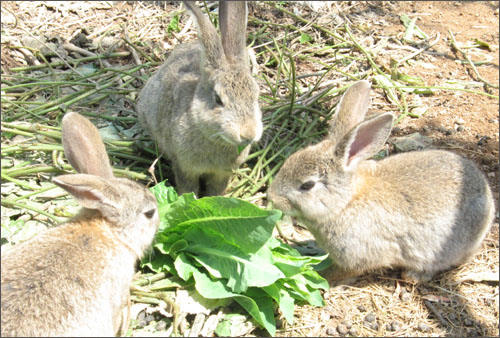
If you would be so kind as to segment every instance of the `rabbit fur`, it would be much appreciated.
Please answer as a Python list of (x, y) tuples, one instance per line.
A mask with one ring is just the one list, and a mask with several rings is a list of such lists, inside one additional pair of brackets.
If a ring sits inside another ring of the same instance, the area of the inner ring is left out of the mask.
[(245, 1), (221, 1), (219, 7), (220, 36), (209, 20), (196, 5), (194, 1), (184, 1), (185, 6), (192, 12), (197, 23), (199, 40), (194, 42), (178, 45), (172, 52), (162, 67), (149, 79), (139, 95), (137, 106), (139, 121), (158, 144), (159, 149), (171, 161), (177, 187), (178, 193), (194, 192), (198, 197), (223, 194), (233, 171), (248, 158), (250, 144), (259, 140), (263, 130), (261, 113), (258, 102), (259, 88), (251, 73), (246, 48), (246, 34), (247, 10)]
[(52, 181), (73, 195), (83, 207), (79, 214), (65, 224), (49, 229), (29, 240), (2, 251), (1, 262), (1, 336), (115, 336), (121, 325), (122, 310), (127, 303), (130, 284), (135, 271), (135, 263), (150, 245), (159, 225), (159, 219), (155, 197), (149, 190), (137, 183), (127, 179), (114, 177), (104, 145), (97, 130), (90, 121), (78, 114), (70, 112), (65, 115), (62, 122), (62, 135), (64, 149), (69, 162), (80, 173), (58, 176)]
[(321, 142), (298, 151), (287, 159), (269, 188), (268, 195), (274, 206), (304, 223), (314, 236), (320, 246), (329, 253), (334, 265), (327, 276), (330, 280), (344, 280), (378, 268), (403, 267), (403, 278), (413, 281), (428, 281), (438, 272), (461, 264), (474, 254), (489, 230), (494, 216), (494, 204), (490, 188), (484, 176), (473, 162), (451, 152), (439, 150), (428, 150), (397, 154), (378, 161), (369, 160), (384, 144), (390, 133), (393, 121), (393, 115), (385, 113), (363, 121), (369, 105), (370, 84), (366, 81), (358, 81), (347, 90), (339, 104), (330, 126), (329, 135)]

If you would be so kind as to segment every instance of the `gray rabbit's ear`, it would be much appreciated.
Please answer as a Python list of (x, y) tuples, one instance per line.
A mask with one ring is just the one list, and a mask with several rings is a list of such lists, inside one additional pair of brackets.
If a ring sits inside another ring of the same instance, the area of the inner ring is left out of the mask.
[(215, 28), (210, 21), (208, 17), (204, 15), (194, 1), (183, 1), (184, 4), (194, 16), (198, 27), (198, 36), (204, 48), (206, 62), (213, 68), (219, 68), (225, 59), (220, 37), (219, 36)]
[(105, 178), (113, 178), (112, 168), (103, 142), (96, 127), (86, 118), (79, 114), (74, 112), (70, 112), (65, 115), (62, 120), (62, 141), (66, 157), (75, 170), (80, 173), (94, 175)]
[(337, 142), (341, 139), (355, 126), (362, 121), (363, 121), (370, 104), (370, 97), (369, 97), (371, 86), (369, 82), (365, 80), (361, 80), (356, 82), (350, 87), (345, 92), (337, 106), (335, 115), (332, 118), (330, 122), (329, 134), (329, 138)]
[(335, 149), (335, 155), (342, 164), (346, 170), (354, 170), (359, 162), (368, 158), (376, 154), (377, 152), (385, 143), (390, 134), (394, 117), (391, 113), (385, 113), (362, 122), (350, 131), (337, 145)]
[(246, 1), (220, 1), (219, 6), (219, 25), (221, 32), (222, 44), (226, 57), (230, 63), (248, 64), (248, 60), (246, 48), (247, 7)]
[(76, 199), (84, 208), (99, 210), (104, 217), (113, 217), (120, 213), (122, 207), (119, 202), (121, 199), (119, 191), (117, 191), (109, 181), (103, 178), (92, 175), (82, 174), (73, 174), (69, 175), (63, 175), (53, 178), (51, 181), (67, 191), (76, 198)]

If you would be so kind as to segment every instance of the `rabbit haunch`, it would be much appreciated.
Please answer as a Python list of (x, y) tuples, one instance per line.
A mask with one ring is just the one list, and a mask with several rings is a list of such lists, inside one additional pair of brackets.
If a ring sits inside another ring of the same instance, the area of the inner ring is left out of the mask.
[[(85, 216), (81, 221), (75, 220), (64, 225), (48, 230), (31, 240), (17, 245), (6, 252), (2, 256), (2, 336), (84, 336), (114, 336), (121, 324), (121, 310), (127, 301), (129, 285), (135, 271), (136, 251), (122, 243), (126, 243), (111, 231), (107, 222), (101, 215), (94, 215), (89, 219)], [(91, 266), (88, 259), (81, 259), (82, 250), (93, 257)], [(16, 316), (16, 321), (9, 320), (14, 312)], [(26, 268), (19, 269), (21, 262)], [(95, 276), (89, 280), (88, 275)]]
[(62, 139), (65, 153), (69, 162), (80, 173), (54, 177), (53, 182), (70, 193), (83, 207), (80, 213), (67, 223), (48, 230), (7, 250), (2, 250), (1, 265), (1, 336), (114, 336), (122, 325), (122, 311), (128, 300), (130, 283), (135, 271), (135, 264), (152, 242), (159, 224), (159, 217), (155, 198), (151, 192), (140, 184), (124, 178), (115, 178), (103, 143), (96, 128), (84, 117), (76, 113), (67, 113), (62, 120)]
[(347, 90), (339, 105), (332, 122), (329, 136), (320, 143), (301, 150), (289, 157), (280, 170), (268, 192), (274, 206), (295, 217), (307, 225), (321, 247), (330, 254), (334, 266), (329, 278), (342, 279), (358, 275), (374, 269), (392, 267), (402, 267), (406, 278), (417, 280), (429, 280), (436, 273), (461, 264), (473, 255), (486, 235), (493, 221), (494, 207), (491, 191), (483, 175), (473, 162), (453, 153), (439, 150), (420, 151), (394, 155), (379, 161), (367, 160), (379, 150), (389, 136), (393, 120), (392, 114), (383, 114), (363, 121), (368, 106), (369, 82), (359, 81)]
[(194, 16), (198, 26), (199, 41), (178, 45), (171, 53), (165, 63), (147, 82), (140, 94), (137, 106), (138, 117), (142, 125), (158, 143), (159, 149), (172, 162), (178, 193), (195, 192), (199, 197), (209, 195), (219, 195), (223, 193), (231, 176), (232, 170), (238, 168), (247, 158), (250, 148), (250, 144), (259, 140), (263, 131), (261, 112), (258, 104), (259, 88), (250, 71), (246, 47), (246, 3), (239, 1), (223, 1), (219, 7), (221, 37), (209, 20), (193, 2), (184, 2)]

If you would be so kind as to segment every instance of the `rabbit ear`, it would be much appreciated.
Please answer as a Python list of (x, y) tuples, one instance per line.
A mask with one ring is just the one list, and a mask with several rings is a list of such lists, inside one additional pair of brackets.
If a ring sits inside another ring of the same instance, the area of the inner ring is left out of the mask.
[(115, 215), (120, 212), (121, 207), (118, 202), (120, 199), (120, 194), (108, 180), (97, 176), (84, 174), (71, 174), (69, 175), (63, 175), (53, 178), (52, 182), (64, 189), (74, 196), (81, 205), (86, 208), (99, 210), (103, 216)]
[(221, 1), (219, 4), (219, 26), (221, 31), (222, 43), (223, 48), (228, 61), (232, 63), (247, 64), (248, 60), (246, 48), (247, 9), (246, 1)]
[(65, 115), (62, 120), (62, 141), (66, 157), (76, 171), (83, 174), (89, 174), (99, 176), (105, 178), (113, 178), (112, 168), (104, 145), (97, 129), (90, 121), (78, 113), (70, 112)]
[(370, 103), (369, 95), (371, 86), (369, 82), (365, 80), (362, 80), (355, 83), (347, 89), (337, 106), (336, 112), (330, 122), (329, 138), (338, 142), (355, 126), (362, 121), (363, 121)]
[(385, 113), (363, 122), (351, 130), (342, 140), (337, 146), (335, 150), (335, 154), (340, 157), (345, 169), (350, 170), (354, 170), (359, 162), (372, 156), (382, 147), (390, 134), (394, 117), (389, 113)]
[(221, 42), (218, 34), (215, 28), (210, 21), (208, 17), (203, 14), (194, 1), (184, 1), (185, 6), (191, 11), (194, 16), (198, 26), (198, 32), (199, 38), (203, 45), (207, 63), (214, 68), (219, 68), (225, 58)]

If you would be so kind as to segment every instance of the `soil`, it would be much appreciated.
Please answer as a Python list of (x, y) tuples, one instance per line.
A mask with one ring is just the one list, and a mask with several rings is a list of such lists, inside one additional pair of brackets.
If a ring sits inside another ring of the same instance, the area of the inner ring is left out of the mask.
[[(404, 120), (394, 134), (399, 135), (417, 132), (432, 138), (437, 148), (450, 149), (475, 160), (487, 175), (495, 196), (499, 194), (499, 168), (498, 164), (499, 152), (499, 104), (498, 100), (460, 93), (444, 93), (423, 102), (429, 109), (421, 118)], [(499, 38), (498, 23), (498, 3), (486, 2), (403, 2), (399, 4), (401, 12), (411, 13), (419, 17), (417, 23), (425, 32), (438, 32), (443, 36), (449, 36), (450, 29), (457, 39), (464, 42), (479, 39), (493, 45), (498, 45)], [(436, 85), (444, 78), (451, 77), (468, 80), (478, 81), (470, 66), (457, 63), (455, 59), (464, 59), (461, 54), (452, 50), (449, 45), (449, 39), (443, 39), (430, 50), (435, 53), (431, 63), (437, 67), (437, 71), (430, 71), (421, 67), (412, 67), (412, 73), (423, 78), (427, 84)], [(493, 57), (490, 64), (479, 69), (480, 74), (486, 81), (498, 85), (499, 71), (499, 52), (495, 49), (487, 55)], [(491, 94), (498, 95), (498, 89), (490, 89)]]

